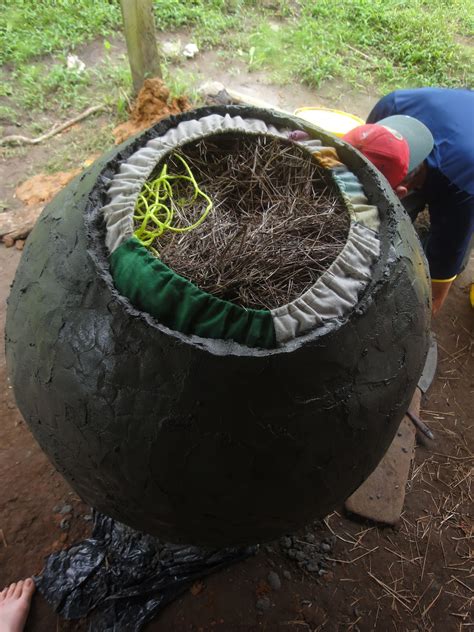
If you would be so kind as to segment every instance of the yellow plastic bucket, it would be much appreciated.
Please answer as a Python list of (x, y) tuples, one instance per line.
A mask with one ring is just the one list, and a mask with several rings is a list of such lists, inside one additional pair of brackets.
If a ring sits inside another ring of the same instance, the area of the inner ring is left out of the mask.
[(304, 107), (296, 109), (294, 114), (299, 117), (311, 123), (336, 136), (341, 137), (352, 129), (365, 123), (362, 119), (354, 115), (338, 110), (319, 107)]

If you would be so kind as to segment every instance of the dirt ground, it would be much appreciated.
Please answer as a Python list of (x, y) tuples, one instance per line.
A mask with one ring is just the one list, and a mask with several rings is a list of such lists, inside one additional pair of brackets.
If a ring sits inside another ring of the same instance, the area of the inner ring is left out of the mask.
[[(330, 536), (335, 543), (328, 555), (328, 571), (320, 576), (303, 571), (284, 554), (279, 543), (264, 546), (256, 556), (203, 580), (198, 590), (191, 590), (168, 606), (146, 630), (155, 631), (198, 631), (249, 632), (256, 630), (352, 632), (372, 630), (406, 632), (417, 631), (458, 632), (472, 630), (473, 569), (472, 544), (473, 530), (471, 485), (473, 457), (473, 314), (468, 295), (470, 282), (474, 279), (474, 259), (468, 268), (456, 281), (441, 315), (432, 324), (439, 343), (439, 361), (436, 379), (422, 403), (422, 415), (437, 436), (433, 443), (418, 447), (408, 486), (404, 513), (397, 528), (382, 528), (347, 517), (341, 508), (326, 518), (326, 522), (306, 529), (318, 543)], [(87, 536), (90, 532), (90, 508), (83, 504), (46, 459), (17, 411), (6, 375), (3, 344), (0, 357), (0, 585), (41, 571), (44, 557)], [(226, 74), (210, 53), (204, 62), (193, 61), (198, 75), (209, 76), (233, 88), (289, 109), (314, 103), (341, 108), (365, 117), (374, 101), (376, 95), (356, 94), (340, 85), (325, 86), (318, 94), (296, 85), (283, 88), (269, 84), (262, 75)], [(2, 173), (0, 197), (11, 211), (20, 206), (13, 194), (16, 186), (42, 169), (45, 159), (64, 149), (77, 132), (73, 130), (23, 152), (5, 152), (0, 163)], [(40, 595), (35, 597), (27, 631), (86, 630), (86, 622), (72, 623), (59, 620)], [(3, 338), (5, 303), (21, 252), (0, 246), (0, 332)], [(268, 578), (269, 571), (275, 571), (281, 580), (280, 589), (271, 588)], [(87, 131), (106, 123), (100, 116), (82, 127)], [(91, 45), (84, 50), (83, 58), (93, 57)], [(263, 596), (267, 598), (265, 608), (256, 607)]]

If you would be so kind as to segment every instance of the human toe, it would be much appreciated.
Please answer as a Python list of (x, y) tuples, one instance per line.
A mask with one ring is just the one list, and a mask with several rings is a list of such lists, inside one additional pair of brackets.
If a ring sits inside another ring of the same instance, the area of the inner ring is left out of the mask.
[(13, 597), (17, 599), (21, 597), (24, 583), (23, 580), (17, 581), (13, 595)]
[(27, 578), (23, 583), (23, 594), (28, 595), (30, 595), (34, 593), (36, 586), (34, 580), (31, 578)]

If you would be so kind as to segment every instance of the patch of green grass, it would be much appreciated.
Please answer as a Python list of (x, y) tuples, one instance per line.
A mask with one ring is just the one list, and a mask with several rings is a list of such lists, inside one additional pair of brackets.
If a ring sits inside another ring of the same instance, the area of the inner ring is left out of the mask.
[(90, 82), (90, 71), (79, 72), (67, 69), (65, 62), (51, 65), (41, 63), (24, 65), (14, 72), (10, 84), (15, 86), (14, 96), (21, 106), (31, 111), (40, 110), (51, 110), (77, 108), (83, 107), (87, 102), (85, 88)]
[(196, 90), (197, 82), (196, 76), (191, 72), (178, 68), (173, 68), (172, 70), (165, 66), (162, 67), (163, 80), (170, 92), (171, 98), (177, 98), (181, 96), (186, 95), (192, 104), (196, 106), (200, 105), (200, 98)]
[(290, 16), (293, 12), (292, 3), (285, 0), (274, 0), (269, 7), (256, 0), (193, 0), (189, 2), (182, 2), (182, 0), (154, 0), (156, 28), (161, 31), (186, 27), (192, 27), (194, 38), (200, 46), (234, 46), (236, 37), (243, 28), (250, 29), (261, 20), (263, 15), (272, 17), (276, 19)]
[(131, 84), (131, 76), (128, 61), (124, 55), (117, 59), (111, 60), (107, 56), (103, 62), (92, 68), (87, 68), (82, 72), (67, 68), (65, 58), (53, 64), (42, 62), (25, 64), (18, 67), (4, 84), (6, 94), (12, 97), (19, 106), (31, 112), (52, 110), (57, 111), (78, 110), (94, 103), (104, 102), (110, 105), (114, 105), (118, 102), (121, 92), (129, 92)]
[(127, 56), (123, 55), (118, 58), (107, 57), (103, 63), (95, 67), (91, 72), (92, 77), (91, 86), (94, 90), (99, 100), (102, 100), (109, 105), (115, 106), (120, 99), (127, 99), (131, 89), (132, 81), (130, 68)]
[[(47, 54), (65, 54), (74, 50), (79, 45), (100, 36), (105, 36), (122, 29), (122, 17), (118, 0), (2, 0), (0, 15), (0, 63), (22, 64), (30, 59)], [(200, 44), (215, 44), (220, 42), (223, 34), (232, 28), (240, 28), (245, 17), (265, 13), (282, 16), (291, 15), (291, 3), (286, 0), (275, 0), (269, 8), (263, 10), (257, 0), (161, 0), (154, 0), (156, 26), (158, 30), (167, 30), (193, 26)]]
[(299, 80), (316, 87), (324, 80), (337, 77), (348, 80), (359, 86), (375, 83), (382, 88), (415, 85), (438, 85), (450, 87), (473, 84), (474, 53), (472, 47), (464, 46), (456, 41), (456, 34), (470, 36), (473, 18), (461, 0), (447, 4), (441, 0), (413, 0), (409, 2), (402, 0), (321, 0), (317, 2), (306, 0), (301, 2), (301, 15), (277, 29), (266, 23), (248, 37), (248, 50), (254, 50), (250, 66), (254, 68), (271, 67), (281, 80)]
[[(8, 95), (21, 107), (31, 112), (77, 110), (101, 99), (116, 105), (119, 118), (126, 118), (131, 79), (127, 60), (111, 65), (108, 55), (111, 45), (104, 40), (106, 63), (87, 68), (84, 72), (66, 69), (66, 56), (80, 44), (97, 36), (109, 34), (123, 25), (118, 0), (4, 0), (0, 17), (0, 36), (5, 44), (0, 50), (0, 61), (7, 64), (10, 69), (0, 90), (0, 95)], [(192, 0), (186, 3), (179, 0), (154, 0), (157, 29), (171, 29), (185, 26), (194, 28), (193, 38), (203, 47), (220, 43), (223, 34), (240, 27), (244, 18), (259, 14), (259, 2), (255, 0)], [(173, 95), (178, 95), (190, 83), (182, 72), (167, 73), (163, 67)], [(281, 15), (288, 13), (286, 0), (276, 0), (271, 10)], [(44, 54), (52, 55), (45, 61)]]
[[(125, 55), (113, 58), (107, 54), (103, 62), (91, 68), (86, 68), (83, 72), (67, 69), (65, 59), (53, 64), (42, 62), (22, 65), (3, 83), (6, 95), (12, 97), (20, 107), (31, 112), (47, 112), (52, 110), (58, 112), (77, 111), (93, 104), (104, 103), (116, 109), (118, 121), (127, 119), (132, 82), (129, 62)], [(196, 83), (196, 77), (191, 73), (177, 67), (171, 71), (164, 64), (162, 68), (163, 77), (172, 97), (178, 97), (186, 94), (194, 103), (198, 101), (198, 96), (193, 87)], [(9, 106), (0, 106), (0, 117), (15, 113)]]
[(221, 10), (224, 3), (219, 0), (209, 0), (207, 3), (202, 0), (196, 0), (189, 2), (182, 2), (182, 0), (154, 0), (155, 14), (155, 21), (157, 29), (162, 30), (175, 29), (187, 26), (192, 26), (203, 22), (207, 20), (213, 20)]
[[(474, 35), (474, 14), (471, 3), (464, 0), (356, 0), (275, 0), (263, 2), (255, 0), (154, 0), (156, 26), (159, 30), (186, 29), (186, 37), (196, 42), (200, 48), (215, 47), (228, 56), (228, 72), (232, 72), (232, 60), (236, 55), (252, 70), (264, 70), (278, 82), (300, 82), (316, 87), (326, 80), (342, 79), (363, 90), (372, 83), (380, 91), (395, 87), (427, 85), (457, 86), (474, 84), (474, 48), (469, 43)], [(121, 29), (122, 19), (118, 0), (3, 0), (0, 16), (0, 61), (6, 62), (5, 81), (0, 83), (0, 95), (10, 96), (4, 107), (18, 106), (31, 112), (81, 109), (92, 103), (104, 101), (116, 107), (119, 118), (126, 118), (131, 83), (128, 60), (109, 57), (110, 44), (104, 40), (105, 62), (89, 67), (82, 73), (66, 69), (66, 55), (83, 42)], [(173, 95), (187, 93), (194, 80), (181, 71), (168, 72), (165, 66), (164, 75)], [(55, 55), (46, 61), (40, 55)]]
[(68, 170), (84, 166), (84, 161), (94, 155), (103, 153), (114, 145), (112, 130), (116, 123), (109, 121), (105, 123), (98, 121), (96, 117), (92, 117), (82, 122), (80, 126), (76, 128), (72, 128), (67, 137), (56, 149), (46, 163), (43, 168), (46, 173), (54, 173), (59, 171)]
[(0, 122), (6, 122), (10, 124), (16, 124), (18, 121), (18, 114), (16, 110), (11, 107), (7, 105), (0, 104)]
[[(8, 146), (2, 146), (0, 153), (2, 160), (7, 160), (12, 159), (23, 158), (27, 159), (30, 148), (26, 146), (22, 146), (12, 145), (11, 146), (7, 145)], [(0, 134), (2, 133), (2, 129), (0, 126)]]
[(282, 16), (287, 16), (291, 14), (290, 3), (280, 0), (276, 0), (268, 7), (257, 0), (193, 0), (186, 2), (179, 0), (154, 0), (156, 27), (161, 30), (175, 29), (186, 26), (207, 25), (231, 24), (235, 25), (246, 14), (256, 11)]
[(119, 2), (104, 0), (2, 0), (0, 15), (0, 39), (2, 43), (0, 50), (0, 63), (12, 62), (16, 64), (20, 64), (34, 57), (50, 53), (64, 53), (73, 50), (78, 44), (90, 40), (99, 35), (108, 35), (121, 24), (121, 16)]

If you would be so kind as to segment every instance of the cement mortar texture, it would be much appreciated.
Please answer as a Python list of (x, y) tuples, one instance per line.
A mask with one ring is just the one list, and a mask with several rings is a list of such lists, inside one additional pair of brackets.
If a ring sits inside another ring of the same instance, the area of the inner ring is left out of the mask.
[[(6, 328), (7, 363), (18, 406), (39, 444), (82, 499), (102, 512), (134, 528), (173, 541), (217, 546), (268, 541), (327, 514), (349, 496), (375, 468), (389, 445), (406, 410), (422, 370), (429, 343), (430, 298), (426, 263), (412, 225), (386, 182), (370, 164), (350, 146), (295, 118), (256, 108), (232, 106), (204, 108), (169, 118), (103, 157), (68, 186), (46, 207), (25, 247), (9, 299)], [(190, 337), (171, 331), (135, 308), (114, 289), (108, 266), (103, 224), (97, 210), (106, 202), (105, 187), (122, 162), (139, 147), (181, 121), (214, 113), (263, 118), (266, 122), (291, 129), (307, 129), (340, 152), (341, 157), (363, 182), (370, 202), (378, 205), (381, 213), (381, 257), (374, 267), (372, 281), (349, 318), (297, 339), (277, 350), (250, 349), (231, 342)]]

